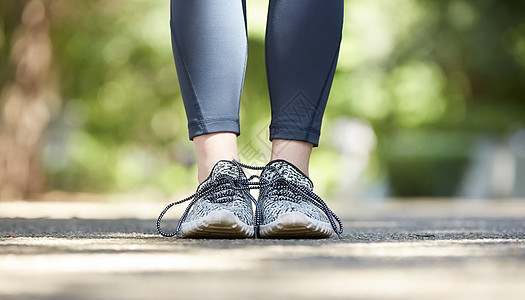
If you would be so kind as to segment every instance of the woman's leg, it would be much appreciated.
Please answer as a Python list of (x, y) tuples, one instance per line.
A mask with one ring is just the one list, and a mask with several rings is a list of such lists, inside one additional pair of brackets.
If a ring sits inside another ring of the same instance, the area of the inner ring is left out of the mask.
[(234, 159), (239, 161), (237, 142), (237, 134), (230, 132), (219, 132), (215, 133), (205, 134), (197, 136), (193, 139), (195, 147), (198, 164), (198, 180), (200, 184), (206, 179), (215, 164), (220, 160), (230, 160)]
[(293, 164), (299, 169), (307, 176), (309, 175), (308, 168), (310, 157), (311, 152), (313, 147), (312, 143), (295, 140), (277, 139), (272, 139), (272, 146), (271, 161), (280, 159), (285, 160)]
[(247, 44), (245, 14), (245, 2), (240, 0), (171, 0), (171, 26), (173, 51), (179, 82), (188, 122), (189, 138), (195, 142), (199, 170), (199, 183), (205, 179), (217, 161), (221, 159), (238, 159), (236, 136), (240, 133), (239, 124), (239, 106), (245, 70), (247, 51)]
[(309, 158), (312, 147), (318, 146), (321, 124), (337, 62), (342, 31), (343, 17), (343, 0), (270, 0), (266, 33), (266, 64), (272, 112), (272, 119), (270, 127), (270, 138), (272, 142), (272, 160), (279, 159), (284, 159), (294, 164), (307, 175)]

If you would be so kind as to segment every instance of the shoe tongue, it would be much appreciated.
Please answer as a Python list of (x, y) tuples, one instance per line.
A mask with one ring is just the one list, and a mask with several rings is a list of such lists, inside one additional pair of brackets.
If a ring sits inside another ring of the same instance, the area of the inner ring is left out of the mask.
[(238, 166), (229, 161), (223, 160), (216, 163), (207, 179), (200, 184), (197, 189), (199, 191), (213, 183), (218, 177), (222, 175), (222, 176), (226, 175), (236, 179), (240, 178), (245, 177), (244, 173), (241, 169), (240, 171)]
[(243, 173), (239, 168), (238, 166), (229, 161), (224, 160), (218, 161), (215, 166), (214, 166), (209, 177), (209, 181), (214, 181), (218, 176), (223, 175), (227, 175), (237, 179), (241, 177)]
[(267, 180), (273, 180), (281, 177), (294, 183), (298, 185), (303, 186), (311, 190), (313, 189), (313, 184), (310, 179), (299, 170), (293, 165), (283, 160), (275, 160), (267, 164), (264, 170), (261, 175), (261, 177)]

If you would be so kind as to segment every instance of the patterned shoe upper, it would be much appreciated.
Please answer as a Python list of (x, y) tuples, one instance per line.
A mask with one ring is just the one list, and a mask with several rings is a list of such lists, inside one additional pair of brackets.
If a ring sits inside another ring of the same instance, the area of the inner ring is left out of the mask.
[[(291, 212), (300, 212), (311, 218), (328, 223), (328, 219), (312, 202), (305, 199), (305, 195), (301, 195), (297, 190), (305, 190), (313, 194), (313, 184), (308, 177), (293, 165), (283, 160), (276, 160), (269, 163), (261, 174), (261, 180), (266, 180), (271, 183), (267, 188), (262, 187), (258, 201), (261, 212), (261, 226), (275, 221), (281, 213)], [(291, 185), (297, 186), (295, 191)]]
[[(252, 202), (254, 200), (246, 186), (247, 179), (239, 164), (235, 164), (231, 161), (221, 160), (213, 168), (208, 178), (199, 185), (195, 194), (187, 198), (170, 204), (166, 207), (157, 220), (157, 229), (159, 233), (165, 236), (175, 236), (179, 231), (182, 224), (186, 222), (190, 222), (202, 218), (212, 211), (221, 210), (226, 210), (230, 211), (244, 223), (248, 225), (253, 225), (253, 217)], [(164, 232), (161, 228), (160, 223), (165, 213), (173, 206), (190, 200), (192, 200), (188, 205), (180, 220), (176, 230), (170, 233)]]
[(197, 194), (209, 188), (214, 193), (203, 193), (202, 197), (195, 202), (192, 209), (188, 214), (185, 221), (188, 222), (204, 217), (211, 211), (223, 209), (228, 210), (235, 214), (242, 222), (248, 225), (253, 225), (253, 214), (251, 196), (247, 191), (239, 189), (234, 189), (231, 185), (240, 182), (237, 180), (245, 181), (246, 177), (243, 171), (236, 165), (229, 161), (219, 161), (214, 167), (207, 179), (201, 183), (197, 189)]
[[(330, 209), (322, 199), (313, 192), (313, 185), (309, 178), (293, 165), (283, 160), (275, 160), (263, 167), (251, 166), (235, 161), (226, 161), (222, 160), (215, 165), (209, 176), (197, 189), (196, 193), (182, 200), (171, 203), (162, 211), (157, 220), (156, 226), (158, 231), (161, 235), (169, 237), (177, 235), (183, 223), (196, 220), (205, 216), (211, 211), (222, 210), (230, 211), (246, 224), (258, 227), (275, 221), (279, 215), (288, 212), (300, 212), (311, 218), (324, 222), (330, 223), (335, 232), (339, 237), (343, 230), (343, 225), (340, 219)], [(161, 221), (166, 212), (173, 206), (191, 200), (180, 219), (175, 231), (166, 234), (161, 228)], [(247, 179), (241, 167), (256, 170), (263, 170), (260, 176), (254, 175)], [(259, 201), (255, 201), (249, 192), (250, 189), (260, 189)], [(256, 211), (254, 220), (251, 202), (256, 202)], [(251, 181), (258, 178), (258, 182)]]

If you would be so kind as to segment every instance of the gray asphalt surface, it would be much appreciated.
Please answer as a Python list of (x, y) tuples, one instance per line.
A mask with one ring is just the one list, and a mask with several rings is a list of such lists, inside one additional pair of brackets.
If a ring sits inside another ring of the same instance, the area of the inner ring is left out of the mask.
[[(338, 202), (335, 211), (344, 219), (345, 231), (341, 240), (335, 237), (322, 240), (193, 240), (163, 238), (157, 235), (154, 227), (156, 215), (145, 216), (143, 211), (122, 216), (118, 205), (99, 203), (94, 211), (104, 211), (105, 219), (78, 213), (86, 210), (83, 203), (58, 205), (59, 209), (72, 211), (72, 218), (59, 218), (36, 213), (46, 203), (24, 204), (22, 210), (19, 203), (0, 203), (0, 299), (266, 299), (270, 298), (289, 299), (525, 299), (525, 200), (491, 202), (451, 201), (445, 199), (433, 201), (414, 201), (367, 205), (346, 205)], [(151, 204), (152, 211), (162, 208), (163, 204)], [(174, 226), (174, 219), (165, 225)]]

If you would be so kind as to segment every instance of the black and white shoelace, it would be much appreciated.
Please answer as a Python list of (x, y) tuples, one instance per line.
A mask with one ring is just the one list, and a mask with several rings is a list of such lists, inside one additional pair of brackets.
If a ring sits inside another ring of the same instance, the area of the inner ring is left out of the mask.
[[(252, 189), (267, 190), (277, 189), (284, 193), (289, 192), (293, 193), (298, 201), (305, 200), (311, 203), (321, 210), (327, 217), (335, 233), (340, 238), (343, 231), (343, 225), (340, 219), (327, 205), (322, 199), (311, 190), (300, 185), (295, 184), (291, 181), (281, 177), (272, 180), (268, 180), (257, 175), (253, 175), (248, 178), (241, 176), (234, 178), (228, 175), (221, 174), (213, 181), (207, 184), (192, 195), (184, 199), (171, 203), (165, 207), (158, 217), (156, 224), (157, 231), (163, 236), (168, 237), (176, 236), (179, 232), (182, 224), (186, 219), (193, 205), (200, 199), (211, 194), (211, 202), (218, 203), (224, 203), (233, 201), (234, 190), (248, 191)], [(187, 201), (191, 201), (180, 218), (175, 230), (171, 232), (165, 232), (161, 227), (161, 221), (170, 208)], [(256, 207), (254, 220), (255, 238), (259, 237), (259, 228), (262, 223), (262, 204), (251, 197)], [(241, 168), (245, 168), (253, 170), (263, 170), (267, 168), (276, 168), (272, 166), (252, 166), (234, 160), (230, 161), (239, 168), (239, 176), (242, 173)]]
[[(266, 189), (269, 193), (273, 192), (285, 196), (280, 199), (287, 201), (296, 201), (299, 203), (302, 201), (307, 201), (311, 203), (321, 210), (326, 216), (336, 234), (340, 238), (343, 231), (343, 225), (341, 220), (328, 206), (320, 197), (311, 190), (301, 185), (296, 184), (292, 181), (279, 176), (278, 178), (267, 182), (267, 184), (261, 185), (261, 189)], [(261, 203), (257, 202), (256, 204), (255, 219), (254, 223), (256, 227), (257, 233), (262, 220), (262, 210)]]

